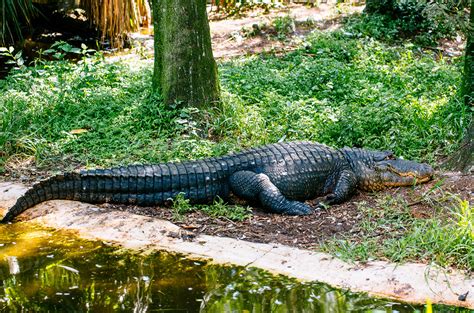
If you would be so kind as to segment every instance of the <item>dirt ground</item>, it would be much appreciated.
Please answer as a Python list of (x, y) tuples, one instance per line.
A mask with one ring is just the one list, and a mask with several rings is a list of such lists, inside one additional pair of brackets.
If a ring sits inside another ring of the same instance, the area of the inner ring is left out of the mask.
[[(326, 4), (322, 4), (318, 7), (311, 7), (293, 4), (280, 9), (274, 9), (269, 12), (264, 14), (263, 10), (257, 10), (246, 12), (237, 18), (220, 19), (219, 16), (211, 12), (209, 15), (214, 57), (220, 59), (225, 59), (235, 57), (242, 55), (259, 53), (272, 51), (274, 53), (289, 51), (293, 49), (300, 43), (302, 38), (315, 29), (333, 29), (339, 27), (341, 17), (349, 13), (362, 12), (363, 6), (348, 6), (344, 13), (339, 12), (334, 5)], [(272, 21), (279, 17), (290, 17), (294, 22), (291, 30), (284, 40), (277, 40), (275, 30), (271, 27)], [(248, 36), (246, 32), (254, 30), (258, 27), (259, 29), (254, 35)]]
[[(309, 33), (316, 29), (320, 30), (335, 29), (341, 26), (341, 18), (351, 13), (362, 12), (364, 6), (344, 6), (343, 10), (339, 9), (333, 4), (322, 4), (317, 7), (313, 7), (297, 4), (292, 4), (281, 8), (275, 8), (267, 12), (259, 9), (243, 12), (238, 16), (224, 18), (215, 12), (209, 12), (210, 25), (213, 53), (214, 57), (219, 60), (225, 60), (241, 56), (269, 52), (277, 54), (294, 50)], [(149, 29), (141, 32), (132, 34), (131, 39), (135, 46), (145, 49), (147, 56), (153, 57), (153, 38)], [(278, 34), (272, 24), (274, 20), (280, 17), (289, 17), (293, 21), (291, 28), (283, 38), (278, 38)], [(122, 53), (118, 53), (119, 58), (125, 57)], [(133, 50), (125, 49), (132, 52)]]
[[(433, 214), (434, 208), (425, 201), (420, 201), (420, 196), (441, 182), (441, 191), (456, 194), (463, 200), (474, 201), (474, 175), (457, 173), (445, 173), (429, 183), (411, 188), (397, 188), (375, 193), (360, 192), (349, 201), (339, 205), (335, 205), (327, 209), (317, 209), (309, 216), (290, 216), (266, 213), (261, 208), (253, 208), (253, 215), (248, 219), (241, 222), (232, 221), (226, 218), (214, 218), (198, 211), (187, 214), (179, 221), (174, 220), (172, 210), (168, 208), (157, 208), (115, 205), (105, 204), (104, 207), (127, 211), (132, 213), (155, 217), (171, 221), (186, 230), (192, 235), (203, 234), (228, 237), (261, 243), (278, 243), (296, 247), (310, 249), (318, 246), (327, 239), (349, 235), (356, 239), (360, 230), (360, 224), (365, 218), (364, 214), (358, 208), (358, 203), (365, 202), (367, 206), (377, 208), (377, 200), (387, 196), (396, 197), (400, 196), (407, 201), (413, 216), (417, 218), (428, 218)], [(306, 202), (315, 208), (316, 200)]]
[[(215, 12), (209, 12), (209, 15), (213, 54), (216, 59), (223, 61), (241, 56), (265, 53), (281, 54), (294, 50), (301, 45), (307, 35), (316, 30), (332, 30), (340, 28), (344, 17), (354, 13), (361, 13), (365, 6), (355, 6), (343, 5), (338, 7), (334, 4), (323, 3), (316, 7), (312, 7), (299, 4), (291, 4), (281, 8), (274, 8), (268, 12), (258, 9), (243, 12), (238, 16), (224, 18)], [(459, 36), (454, 39), (441, 40), (437, 46), (427, 48), (439, 53), (439, 57), (450, 57), (462, 55), (465, 45), (464, 39)], [(152, 30), (148, 29), (131, 35), (132, 47), (149, 57), (153, 57), (153, 41)], [(291, 28), (283, 37), (279, 37), (273, 23), (277, 18), (288, 17), (292, 20)], [(135, 54), (133, 48), (109, 57), (110, 59), (133, 58)]]

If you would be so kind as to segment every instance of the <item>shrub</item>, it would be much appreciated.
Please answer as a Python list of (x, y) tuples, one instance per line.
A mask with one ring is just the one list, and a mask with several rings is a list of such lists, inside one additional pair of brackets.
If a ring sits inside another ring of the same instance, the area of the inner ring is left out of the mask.
[(351, 31), (364, 36), (368, 36), (379, 39), (396, 40), (407, 38), (412, 38), (418, 43), (424, 45), (431, 45), (436, 43), (440, 38), (450, 38), (467, 31), (468, 19), (469, 17), (467, 11), (468, 2), (458, 1), (444, 1), (438, 0), (434, 1), (420, 0), (397, 0), (392, 2), (392, 7), (369, 14), (364, 14), (360, 17), (355, 16), (347, 18), (347, 25)]

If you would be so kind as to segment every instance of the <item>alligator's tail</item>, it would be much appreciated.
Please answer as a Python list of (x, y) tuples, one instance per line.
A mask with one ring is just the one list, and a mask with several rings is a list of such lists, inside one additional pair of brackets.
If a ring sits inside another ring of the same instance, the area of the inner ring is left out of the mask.
[(103, 203), (107, 202), (125, 204), (134, 204), (142, 206), (151, 206), (165, 203), (168, 199), (173, 198), (180, 194), (196, 203), (210, 201), (217, 196), (225, 197), (229, 194), (228, 185), (224, 180), (223, 171), (218, 172), (209, 162), (198, 162), (186, 163), (171, 163), (142, 166), (138, 165), (108, 169), (66, 173), (54, 176), (36, 184), (25, 193), (7, 213), (1, 221), (3, 223), (11, 221), (21, 213), (37, 204), (49, 200), (58, 199), (75, 200), (90, 203)]

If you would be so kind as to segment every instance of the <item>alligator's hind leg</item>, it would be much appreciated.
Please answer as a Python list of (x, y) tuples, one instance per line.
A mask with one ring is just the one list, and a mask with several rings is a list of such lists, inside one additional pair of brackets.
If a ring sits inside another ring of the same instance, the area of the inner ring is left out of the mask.
[(298, 201), (291, 201), (285, 198), (274, 184), (270, 180), (268, 176), (264, 174), (259, 174), (249, 171), (239, 171), (230, 176), (230, 182), (231, 190), (238, 196), (250, 200), (259, 200), (264, 207), (275, 213), (280, 213), (292, 215), (303, 215), (310, 214), (312, 210), (308, 205)]

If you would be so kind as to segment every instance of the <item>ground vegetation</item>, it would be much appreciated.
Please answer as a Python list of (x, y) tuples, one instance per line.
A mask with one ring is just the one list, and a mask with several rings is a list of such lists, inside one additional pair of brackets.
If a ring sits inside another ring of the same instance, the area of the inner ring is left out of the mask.
[[(222, 92), (222, 107), (204, 111), (210, 118), (202, 119), (203, 109), (165, 105), (160, 94), (152, 93), (152, 61), (145, 59), (108, 59), (86, 47), (72, 47), (62, 43), (50, 49), (57, 60), (53, 62), (37, 58), (33, 64), (25, 64), (19, 54), (4, 48), (1, 52), (11, 58), (16, 67), (0, 84), (0, 169), (2, 179), (31, 182), (64, 170), (142, 163), (186, 160), (220, 155), (267, 143), (302, 139), (317, 141), (335, 147), (350, 146), (392, 150), (399, 156), (429, 163), (437, 167), (460, 146), (472, 113), (461, 91), (464, 63), (463, 57), (450, 54), (444, 50), (427, 47), (412, 39), (392, 40), (384, 35), (399, 31), (396, 24), (378, 25), (379, 17), (372, 18), (354, 15), (338, 28), (315, 29), (288, 52), (276, 51), (236, 57), (218, 62)], [(308, 217), (293, 217), (270, 215), (235, 200), (231, 206), (218, 202), (208, 208), (194, 207), (182, 199), (168, 208), (117, 207), (139, 213), (165, 217), (175, 221), (190, 231), (232, 236), (256, 241), (276, 242), (328, 251), (344, 258), (366, 261), (377, 257), (399, 261), (418, 260), (473, 270), (473, 236), (472, 175), (451, 175), (440, 173), (432, 184), (374, 195), (361, 193), (347, 204), (316, 211)], [(81, 57), (77, 63), (64, 60), (65, 50), (73, 51)]]

